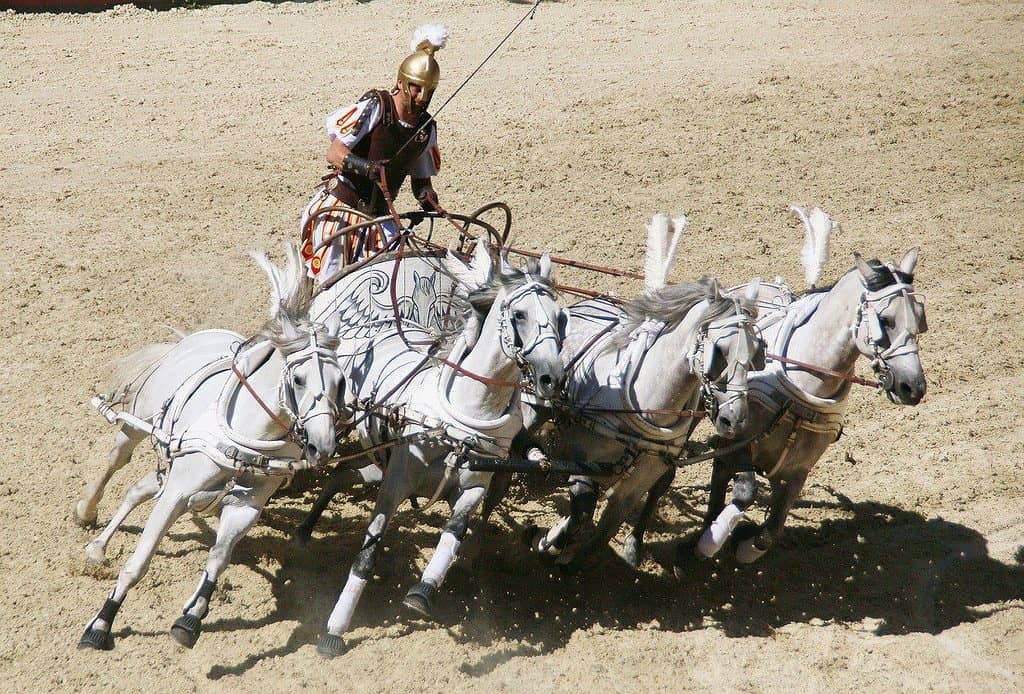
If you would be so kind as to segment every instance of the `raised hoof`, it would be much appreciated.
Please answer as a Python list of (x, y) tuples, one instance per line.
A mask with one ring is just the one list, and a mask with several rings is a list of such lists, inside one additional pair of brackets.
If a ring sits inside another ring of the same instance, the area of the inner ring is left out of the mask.
[(750, 521), (741, 521), (736, 527), (730, 535), (730, 539), (733, 544), (734, 549), (740, 545), (743, 541), (753, 538), (760, 532), (760, 526)]
[(673, 575), (677, 580), (682, 581), (689, 577), (689, 576), (703, 557), (697, 552), (697, 546), (699, 539), (699, 533), (696, 537), (690, 540), (681, 542), (677, 545), (673, 567)]
[(403, 601), (403, 605), (424, 617), (430, 618), (434, 599), (437, 589), (434, 585), (428, 582), (422, 581), (409, 590)]
[(109, 632), (91, 628), (87, 628), (83, 634), (78, 644), (77, 648), (81, 650), (88, 649), (104, 651), (114, 650), (114, 640)]
[(171, 628), (169, 634), (179, 645), (189, 649), (193, 648), (201, 633), (201, 619), (189, 614), (185, 614), (177, 619)]
[(80, 501), (76, 504), (73, 516), (73, 520), (79, 527), (88, 528), (92, 528), (96, 526), (97, 514), (95, 511), (90, 514), (86, 512), (86, 506), (84, 501)]
[(344, 653), (347, 648), (347, 644), (340, 635), (333, 635), (328, 633), (323, 635), (318, 642), (316, 650), (319, 655), (326, 658), (331, 658), (336, 657)]
[(628, 535), (623, 545), (622, 556), (623, 560), (634, 569), (638, 569), (641, 562), (641, 557), (643, 548), (643, 544), (642, 540), (633, 535)]

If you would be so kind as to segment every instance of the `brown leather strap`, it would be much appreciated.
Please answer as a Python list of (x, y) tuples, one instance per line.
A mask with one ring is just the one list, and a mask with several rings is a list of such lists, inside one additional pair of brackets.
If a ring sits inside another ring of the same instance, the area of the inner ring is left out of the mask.
[(766, 353), (766, 358), (800, 367), (802, 369), (813, 373), (831, 376), (852, 383), (877, 388), (881, 387), (878, 382), (873, 382), (863, 378), (850, 374), (846, 374), (779, 355), (771, 353)]
[(284, 429), (288, 438), (292, 438), (294, 430), (292, 426), (287, 424), (271, 410), (265, 402), (259, 396), (249, 382), (246, 377), (237, 367), (236, 363), (233, 361), (231, 367), (234, 374), (250, 394), (275, 423), (283, 429)]

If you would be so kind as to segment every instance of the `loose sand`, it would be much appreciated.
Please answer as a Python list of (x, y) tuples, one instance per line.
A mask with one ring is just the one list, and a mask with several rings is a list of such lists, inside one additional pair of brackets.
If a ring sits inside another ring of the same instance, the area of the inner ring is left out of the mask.
[[(404, 510), (356, 619), (352, 651), (328, 663), (312, 648), (360, 540), (368, 499), (338, 500), (306, 551), (293, 553), (287, 539), (316, 491), (306, 479), (271, 504), (261, 525), (238, 548), (196, 650), (182, 651), (165, 636), (200, 574), (212, 531), (187, 519), (178, 524), (118, 617), (112, 654), (75, 651), (81, 629), (109, 592), (113, 575), (82, 572), (81, 548), (91, 535), (73, 525), (70, 512), (84, 482), (98, 474), (112, 433), (87, 405), (111, 358), (166, 335), (163, 325), (253, 330), (265, 314), (265, 280), (243, 251), (295, 237), (300, 209), (323, 170), (322, 115), (374, 86), (389, 86), (414, 26), (432, 18), (451, 24), (452, 44), (440, 54), (443, 101), (526, 11), (526, 5), (495, 0), (253, 4), (155, 13), (124, 7), (95, 15), (0, 15), (0, 221), (2, 225), (0, 567), (5, 595), (0, 604), (0, 676), (5, 690), (285, 690), (300, 687), (363, 691), (560, 690), (949, 689), (1004, 691), (1024, 688), (1024, 439), (1021, 432), (1024, 179), (1024, 3), (929, 0), (758, 3), (603, 1), (544, 3), (440, 117), (444, 167), (435, 184), (448, 208), (466, 212), (497, 198), (513, 206), (517, 244), (603, 264), (640, 269), (644, 223), (654, 211), (687, 212), (692, 220), (674, 278), (713, 273), (730, 282), (780, 275), (799, 288), (801, 230), (785, 210), (790, 203), (819, 204), (842, 222), (825, 281), (848, 269), (852, 251), (889, 260), (920, 244), (917, 288), (927, 294), (930, 328), (922, 347), (931, 389), (918, 408), (898, 408), (864, 389), (854, 394), (845, 435), (819, 462), (782, 545), (753, 568), (722, 560), (677, 583), (670, 570), (675, 538), (692, 531), (705, 499), (706, 467), (681, 474), (660, 513), (641, 572), (633, 573), (609, 550), (587, 573), (565, 576), (542, 567), (516, 540), (517, 526), (550, 519), (564, 498), (553, 485), (534, 484), (485, 532), (475, 560), (453, 569), (433, 623), (412, 618), (399, 608), (444, 517)], [(126, 486), (154, 464), (148, 451), (116, 480), (100, 509), (106, 521)], [(144, 518), (140, 511), (110, 548), (116, 566), (127, 558)], [(629, 294), (637, 285), (563, 271), (564, 281)]]

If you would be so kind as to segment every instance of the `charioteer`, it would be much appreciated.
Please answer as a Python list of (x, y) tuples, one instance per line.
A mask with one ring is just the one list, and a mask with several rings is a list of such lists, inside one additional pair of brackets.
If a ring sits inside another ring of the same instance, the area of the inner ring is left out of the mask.
[(431, 179), (440, 171), (441, 161), (437, 145), (436, 123), (426, 109), (441, 76), (434, 54), (448, 43), (448, 28), (439, 24), (427, 24), (415, 29), (411, 45), (412, 51), (400, 64), (395, 86), (390, 90), (370, 90), (355, 103), (330, 113), (324, 121), (330, 142), (326, 157), (332, 172), (314, 194), (304, 209), (301, 222), (302, 253), (311, 278), (327, 278), (343, 266), (369, 254), (389, 247), (401, 234), (396, 220), (385, 220), (326, 242), (346, 227), (390, 214), (391, 203), (407, 177), (411, 178), (412, 193), (425, 211), (440, 210)]

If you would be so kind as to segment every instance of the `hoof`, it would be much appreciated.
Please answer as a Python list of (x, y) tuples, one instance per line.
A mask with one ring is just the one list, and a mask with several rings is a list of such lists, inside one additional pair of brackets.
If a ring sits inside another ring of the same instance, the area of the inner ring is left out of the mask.
[(703, 557), (697, 552), (697, 546), (699, 539), (699, 535), (691, 540), (681, 542), (676, 548), (675, 559), (673, 563), (673, 574), (677, 580), (682, 581), (689, 577)]
[(193, 648), (201, 633), (201, 619), (189, 614), (185, 614), (177, 619), (171, 628), (169, 633), (172, 639), (182, 646), (189, 649)]
[(523, 545), (532, 551), (536, 551), (536, 545), (534, 542), (534, 538), (538, 535), (539, 527), (533, 523), (523, 528), (520, 535), (520, 540)]
[(319, 655), (326, 658), (331, 658), (336, 657), (344, 653), (347, 648), (346, 641), (339, 635), (334, 635), (327, 633), (319, 639), (316, 650)]
[(114, 642), (113, 638), (109, 632), (91, 628), (87, 628), (83, 634), (77, 646), (79, 650), (90, 649), (95, 650), (106, 651), (113, 650), (114, 646)]
[(307, 530), (303, 528), (299, 528), (291, 538), (291, 543), (293, 547), (300, 548), (304, 548), (309, 542), (311, 538), (311, 530)]
[(638, 569), (641, 562), (641, 558), (643, 547), (643, 541), (639, 538), (633, 535), (628, 535), (623, 545), (622, 556), (623, 560), (634, 569)]
[(743, 521), (738, 524), (732, 533), (730, 537), (734, 550), (739, 547), (742, 542), (754, 538), (760, 531), (760, 526), (750, 521)]
[(97, 514), (95, 510), (90, 513), (88, 512), (86, 502), (81, 500), (76, 504), (73, 516), (73, 520), (79, 527), (88, 528), (95, 527), (97, 519)]
[(403, 605), (424, 617), (430, 618), (434, 599), (438, 587), (428, 582), (422, 581), (409, 590), (403, 601)]
[(105, 547), (104, 547), (96, 542), (91, 542), (85, 546), (84, 551), (86, 563), (93, 566), (102, 566), (106, 565)]

